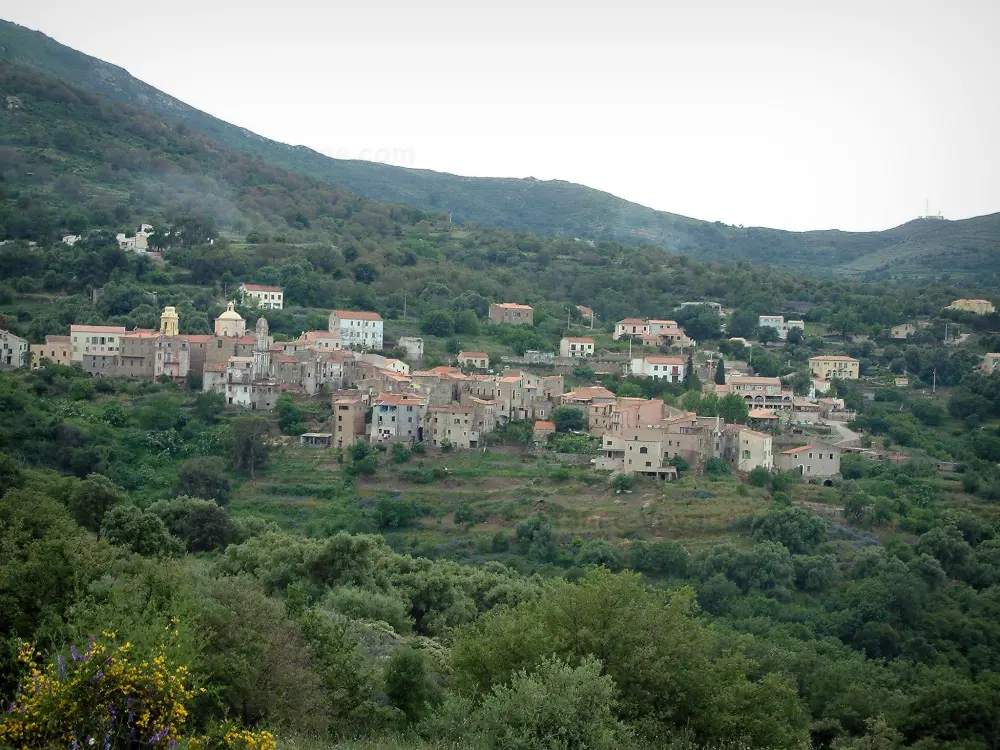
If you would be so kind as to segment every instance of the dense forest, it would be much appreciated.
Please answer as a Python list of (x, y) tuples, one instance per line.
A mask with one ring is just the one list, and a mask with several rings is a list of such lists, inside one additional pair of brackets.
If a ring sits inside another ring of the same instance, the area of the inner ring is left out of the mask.
[(796, 233), (757, 227), (739, 227), (693, 219), (647, 208), (585, 186), (556, 180), (472, 178), (363, 161), (332, 159), (305, 147), (280, 144), (208, 115), (130, 76), (127, 71), (64, 46), (37, 32), (0, 20), (0, 58), (70, 82), (87, 91), (143, 108), (170, 123), (207, 137), (234, 150), (347, 189), (355, 194), (387, 203), (405, 203), (433, 213), (452, 214), (455, 221), (543, 235), (638, 244), (647, 243), (709, 261), (744, 260), (821, 275), (834, 274), (859, 278), (917, 281), (952, 280), (971, 286), (996, 285), (1000, 244), (1000, 214), (959, 221), (914, 221), (888, 231), (860, 233), (825, 231)]
[[(77, 322), (153, 327), (164, 303), (179, 307), (182, 332), (205, 332), (239, 280), (282, 284), (289, 309), (267, 313), (278, 337), (323, 327), (332, 307), (372, 309), (454, 349), (470, 336), (515, 353), (554, 346), (578, 303), (595, 307), (601, 328), (626, 315), (675, 317), (699, 340), (803, 391), (807, 356), (834, 347), (859, 358), (865, 384), (836, 384), (868, 446), (911, 456), (899, 463), (845, 455), (840, 478), (829, 488), (768, 471), (737, 479), (720, 460), (668, 487), (559, 466), (522, 450), (532, 425), (515, 423), (497, 432), (482, 459), (411, 449), (328, 451), (318, 472), (286, 438), (329, 416), (329, 403), (282, 400), (275, 416), (228, 414), (220, 397), (177, 385), (97, 379), (60, 365), (0, 375), (0, 745), (17, 747), (322, 748), (903, 748), (974, 750), (1000, 748), (1000, 376), (974, 373), (982, 352), (1000, 349), (997, 317), (941, 311), (950, 301), (973, 293), (954, 282), (905, 286), (810, 278), (744, 262), (706, 263), (660, 249), (449, 224), (444, 215), (369, 200), (227, 148), (186, 127), (0, 62), (0, 90), (10, 104), (0, 115), (0, 305), (5, 327), (36, 342)], [(572, 506), (585, 492), (623, 515), (632, 493), (646, 493), (665, 514), (716, 513), (725, 516), (724, 538), (678, 540), (640, 523), (572, 528)], [(672, 386), (607, 375), (603, 381), (621, 396), (655, 396), (709, 415), (729, 406), (699, 394), (695, 382)], [(756, 336), (761, 312), (803, 316), (809, 332), (748, 350), (729, 336)], [(489, 301), (527, 301), (536, 307), (535, 327), (483, 326)], [(508, 508), (456, 497), (485, 478), (512, 484), (519, 476), (529, 480)], [(150, 222), (164, 262), (120, 250), (113, 234)], [(926, 325), (904, 341), (887, 341), (887, 327), (917, 318)], [(593, 450), (591, 437), (562, 434), (558, 452)], [(673, 309), (689, 300), (716, 300), (733, 311), (723, 319), (707, 308)], [(593, 380), (583, 366), (570, 382)], [(891, 386), (903, 374), (915, 388)]]
[[(673, 540), (568, 537), (556, 519), (538, 511), (466, 552), (450, 543), (425, 549), (416, 556), (389, 548), (380, 533), (404, 545), (406, 521), (429, 511), (390, 496), (371, 506), (354, 479), (411, 459), (362, 449), (344, 452), (334, 483), (313, 489), (349, 509), (340, 522), (307, 539), (269, 520), (229, 514), (230, 496), (249, 479), (251, 461), (259, 475), (281, 468), (287, 448), (267, 448), (274, 425), (264, 417), (225, 414), (219, 397), (151, 383), (94, 381), (74, 368), (51, 367), (0, 376), (4, 420), (0, 429), (0, 590), (3, 642), (0, 687), (13, 709), (0, 724), (3, 741), (31, 747), (129, 734), (126, 702), (149, 709), (153, 720), (135, 728), (139, 744), (166, 747), (170, 739), (197, 737), (211, 747), (268, 747), (270, 732), (291, 747), (399, 734), (414, 746), (508, 748), (593, 747), (996, 747), (999, 700), (1000, 539), (992, 505), (999, 496), (994, 437), (953, 437), (953, 453), (964, 459), (957, 505), (931, 465), (917, 460), (899, 467), (845, 456), (842, 483), (823, 492), (843, 509), (850, 527), (832, 525), (790, 499), (809, 489), (788, 475), (751, 475), (748, 485), (733, 481), (724, 465), (711, 467), (707, 496), (734, 491), (764, 500), (758, 513), (738, 520), (730, 542), (692, 552)], [(943, 410), (922, 400), (858, 402), (874, 436), (893, 435), (902, 443), (935, 442), (943, 421), (1000, 414), (996, 376), (968, 380)], [(130, 687), (124, 675), (160, 658), (174, 688)], [(81, 707), (89, 680), (105, 680), (110, 712)], [(97, 678), (94, 652), (122, 671)], [(234, 731), (246, 734), (246, 744), (222, 744)], [(475, 509), (452, 505), (456, 523)], [(168, 699), (185, 708), (182, 716), (163, 707)], [(32, 688), (31, 669), (50, 681)]]

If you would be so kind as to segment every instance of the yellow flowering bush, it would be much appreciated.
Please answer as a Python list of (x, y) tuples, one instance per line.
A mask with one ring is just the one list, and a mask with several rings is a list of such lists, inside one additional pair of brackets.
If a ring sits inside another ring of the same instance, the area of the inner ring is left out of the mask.
[(267, 731), (254, 732), (230, 723), (221, 725), (204, 737), (192, 740), (187, 745), (187, 750), (276, 750), (278, 744), (273, 734)]
[[(183, 739), (182, 730), (188, 714), (187, 706), (195, 691), (186, 684), (189, 676), (187, 667), (172, 664), (169, 658), (169, 642), (163, 642), (153, 659), (139, 659), (134, 654), (131, 642), (119, 643), (114, 632), (105, 632), (101, 641), (92, 638), (84, 653), (72, 646), (69, 659), (60, 653), (53, 664), (40, 666), (38, 652), (28, 643), (21, 647), (18, 658), (25, 668), (25, 674), (14, 701), (0, 713), (0, 747), (24, 749), (45, 747), (61, 747), (76, 750), (120, 750), (140, 747), (158, 749), (173, 747)], [(187, 738), (185, 747), (191, 750), (276, 750), (275, 737), (268, 731), (252, 732), (227, 722), (217, 727), (205, 737)], [(176, 620), (167, 630), (168, 641), (175, 641), (179, 636)]]
[(21, 748), (56, 747), (81, 748), (167, 748), (176, 744), (187, 715), (185, 706), (193, 692), (185, 685), (188, 668), (170, 664), (165, 643), (154, 658), (140, 660), (133, 655), (131, 643), (117, 643), (115, 633), (104, 633), (105, 643), (92, 639), (83, 654), (73, 646), (70, 660), (60, 653), (55, 662), (43, 667), (38, 662), (39, 654), (29, 645), (22, 646), (18, 658), (26, 666), (26, 673), (15, 699), (0, 719), (0, 745)]

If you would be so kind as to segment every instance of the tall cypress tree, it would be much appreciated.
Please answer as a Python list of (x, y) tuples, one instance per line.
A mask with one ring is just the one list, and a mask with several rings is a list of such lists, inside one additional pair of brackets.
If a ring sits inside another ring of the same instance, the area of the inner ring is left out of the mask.
[(693, 354), (689, 354), (686, 366), (686, 373), (684, 381), (685, 387), (690, 390), (701, 390), (700, 380), (696, 372), (693, 360)]
[(717, 364), (714, 380), (716, 384), (721, 385), (725, 385), (725, 366), (724, 359), (720, 357)]

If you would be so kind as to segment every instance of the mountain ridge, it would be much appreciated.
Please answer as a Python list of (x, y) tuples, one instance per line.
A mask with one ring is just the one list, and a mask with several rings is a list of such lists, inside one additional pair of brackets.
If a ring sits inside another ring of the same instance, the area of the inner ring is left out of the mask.
[(473, 223), (542, 235), (654, 245), (709, 261), (741, 260), (776, 265), (811, 273), (830, 273), (861, 278), (905, 280), (935, 278), (948, 274), (978, 280), (997, 279), (1000, 254), (1000, 213), (954, 221), (917, 219), (880, 232), (852, 232), (830, 229), (794, 232), (763, 227), (737, 227), (652, 209), (597, 189), (558, 179), (472, 177), (365, 161), (330, 158), (305, 145), (283, 144), (212, 116), (132, 76), (124, 68), (67, 47), (40, 32), (0, 20), (0, 58), (67, 81), (86, 90), (157, 113), (173, 123), (181, 123), (223, 144), (269, 161), (278, 166), (343, 187), (360, 196), (386, 203), (413, 205), (424, 210), (451, 214), (456, 223)]

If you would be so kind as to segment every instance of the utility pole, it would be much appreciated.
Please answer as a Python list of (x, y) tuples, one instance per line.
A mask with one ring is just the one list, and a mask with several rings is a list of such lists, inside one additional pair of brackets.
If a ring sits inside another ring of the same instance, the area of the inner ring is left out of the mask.
[(932, 393), (932, 394), (936, 393), (936, 366), (933, 371)]

